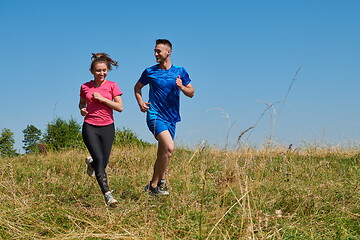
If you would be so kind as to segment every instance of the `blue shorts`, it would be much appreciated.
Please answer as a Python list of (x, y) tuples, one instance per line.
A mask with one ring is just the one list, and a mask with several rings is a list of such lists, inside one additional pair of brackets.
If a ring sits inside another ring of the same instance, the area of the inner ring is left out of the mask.
[(147, 124), (149, 129), (153, 134), (155, 137), (155, 139), (157, 135), (166, 130), (168, 130), (173, 140), (174, 140), (175, 133), (176, 127), (176, 123), (170, 123), (161, 119), (150, 119), (148, 116), (147, 120)]

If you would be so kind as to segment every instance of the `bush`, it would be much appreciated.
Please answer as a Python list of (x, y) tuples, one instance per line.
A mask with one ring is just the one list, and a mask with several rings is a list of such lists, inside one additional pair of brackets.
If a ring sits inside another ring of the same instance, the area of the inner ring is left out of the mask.
[(114, 145), (117, 146), (124, 146), (128, 145), (137, 146), (144, 146), (142, 147), (150, 146), (151, 144), (140, 139), (138, 137), (134, 132), (129, 129), (123, 128), (122, 130), (116, 129), (115, 134)]
[(50, 149), (57, 150), (69, 148), (83, 147), (84, 145), (82, 139), (81, 129), (81, 125), (77, 122), (73, 118), (68, 121), (64, 120), (60, 118), (56, 118), (53, 122), (48, 123), (45, 136), (44, 135), (44, 140), (47, 145), (47, 148)]

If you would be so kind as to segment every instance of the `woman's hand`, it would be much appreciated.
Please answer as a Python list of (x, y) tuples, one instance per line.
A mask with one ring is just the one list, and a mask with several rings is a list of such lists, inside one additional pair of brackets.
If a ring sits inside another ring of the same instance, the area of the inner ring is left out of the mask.
[(104, 100), (104, 98), (100, 93), (94, 92), (92, 95), (94, 99), (99, 100), (101, 102), (105, 101)]
[(84, 98), (80, 98), (79, 105), (78, 105), (80, 112), (82, 116), (86, 116), (88, 113), (88, 112), (86, 108), (86, 100)]
[(80, 111), (82, 116), (86, 116), (88, 113), (87, 109), (85, 108), (81, 108)]

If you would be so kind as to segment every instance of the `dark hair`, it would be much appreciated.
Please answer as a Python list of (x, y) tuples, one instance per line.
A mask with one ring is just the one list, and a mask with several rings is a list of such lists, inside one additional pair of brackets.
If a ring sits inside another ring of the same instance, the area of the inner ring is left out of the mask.
[(118, 62), (112, 59), (108, 54), (104, 53), (92, 53), (92, 57), (91, 58), (92, 60), (90, 70), (94, 70), (93, 69), (95, 65), (95, 64), (100, 63), (105, 63), (107, 65), (108, 69), (108, 70), (112, 70), (112, 66), (118, 67)]
[(166, 39), (157, 39), (156, 41), (156, 45), (160, 44), (167, 45), (169, 46), (172, 51), (172, 45), (170, 41)]

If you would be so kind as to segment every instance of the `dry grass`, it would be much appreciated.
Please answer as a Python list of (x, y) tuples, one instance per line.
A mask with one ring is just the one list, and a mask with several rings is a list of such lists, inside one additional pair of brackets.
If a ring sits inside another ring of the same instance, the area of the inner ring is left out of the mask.
[(108, 170), (110, 186), (114, 190), (114, 196), (121, 202), (117, 208), (107, 208), (95, 180), (86, 175), (84, 160), (87, 153), (81, 150), (73, 150), (43, 155), (26, 155), (0, 161), (0, 239), (7, 239), (359, 239), (360, 235), (360, 188), (360, 151), (356, 150), (311, 148), (293, 151), (277, 148), (259, 150), (251, 149), (243, 149), (239, 151), (223, 151), (202, 146), (194, 151), (177, 148), (170, 163), (169, 180), (171, 194), (167, 197), (150, 197), (143, 192), (143, 187), (150, 178), (156, 150), (155, 146), (144, 148), (130, 147), (114, 148)]

